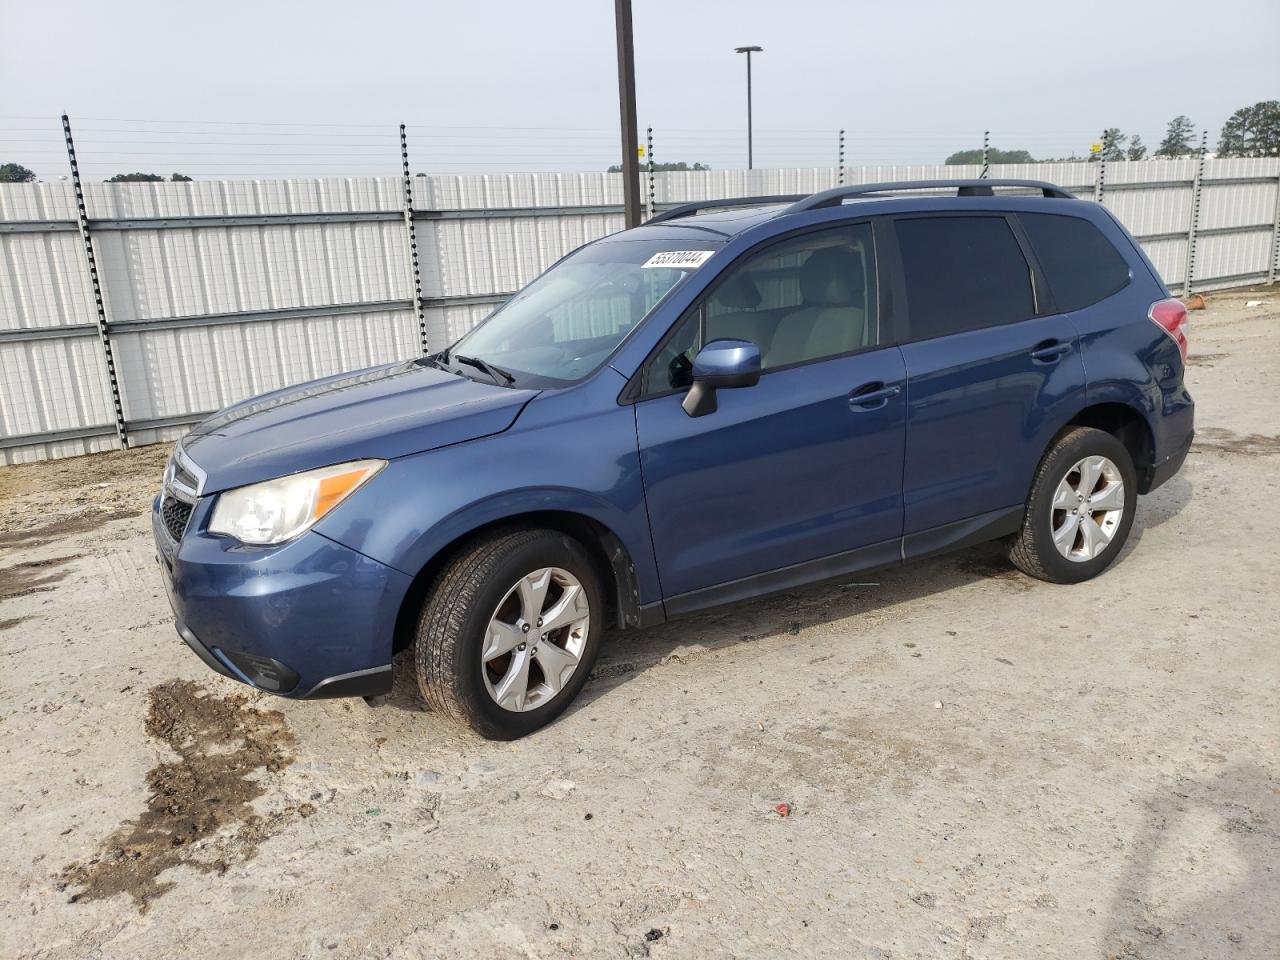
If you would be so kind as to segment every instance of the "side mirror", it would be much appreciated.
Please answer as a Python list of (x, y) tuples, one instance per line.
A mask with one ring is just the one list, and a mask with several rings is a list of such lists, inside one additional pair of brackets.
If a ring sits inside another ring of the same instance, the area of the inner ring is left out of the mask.
[(759, 348), (752, 342), (733, 339), (719, 339), (706, 344), (693, 360), (693, 383), (682, 403), (682, 408), (692, 418), (714, 413), (717, 409), (716, 390), (722, 388), (737, 388), (753, 386), (760, 380), (761, 360)]

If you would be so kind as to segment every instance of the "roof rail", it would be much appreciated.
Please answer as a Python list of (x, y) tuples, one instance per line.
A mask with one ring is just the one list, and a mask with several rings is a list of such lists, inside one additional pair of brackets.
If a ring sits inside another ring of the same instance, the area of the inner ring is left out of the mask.
[(875, 183), (838, 187), (804, 197), (787, 208), (786, 213), (793, 213), (839, 205), (847, 198), (878, 193), (923, 189), (956, 188), (958, 196), (993, 196), (992, 187), (1018, 187), (1039, 189), (1046, 198), (1075, 199), (1072, 194), (1053, 184), (1041, 181), (1012, 179), (958, 179), (954, 180), (927, 180)]
[(776, 195), (720, 199), (687, 203), (661, 212), (646, 221), (645, 225), (663, 222), (692, 215), (702, 210), (717, 208), (740, 207), (786, 203), (794, 203), (807, 199), (809, 195)]

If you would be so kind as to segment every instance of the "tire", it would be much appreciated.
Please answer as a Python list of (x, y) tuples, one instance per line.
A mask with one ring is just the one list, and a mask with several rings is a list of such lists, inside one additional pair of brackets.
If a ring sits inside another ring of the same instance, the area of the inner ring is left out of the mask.
[[(1020, 532), (1013, 537), (1009, 551), (1010, 560), (1027, 575), (1049, 582), (1064, 584), (1077, 583), (1096, 577), (1116, 560), (1128, 537), (1136, 511), (1137, 479), (1132, 458), (1124, 444), (1108, 432), (1086, 427), (1072, 427), (1057, 436), (1038, 466), (1031, 488)], [(1099, 469), (1099, 478), (1089, 499), (1079, 492), (1089, 483), (1095, 469)], [(1110, 509), (1090, 510), (1115, 505), (1123, 511), (1117, 518)], [(1075, 509), (1055, 509), (1056, 496), (1059, 504)], [(1118, 478), (1124, 489), (1116, 490), (1113, 485)], [(1086, 474), (1076, 468), (1087, 463)]]
[[(414, 655), (418, 684), (429, 708), (491, 740), (513, 740), (554, 721), (577, 695), (588, 678), (598, 652), (605, 615), (604, 594), (599, 574), (586, 550), (577, 541), (557, 531), (536, 529), (493, 534), (472, 544), (447, 564), (425, 601), (419, 618)], [(545, 602), (549, 620), (557, 601), (565, 601), (563, 616), (580, 617), (585, 603), (585, 624), (577, 619), (544, 635), (522, 614)], [(541, 581), (529, 577), (547, 573), (542, 595), (537, 592)], [(504, 647), (508, 651), (486, 661), (485, 654)], [(526, 681), (526, 693), (518, 691), (522, 667)], [(496, 697), (506, 692), (506, 707)]]

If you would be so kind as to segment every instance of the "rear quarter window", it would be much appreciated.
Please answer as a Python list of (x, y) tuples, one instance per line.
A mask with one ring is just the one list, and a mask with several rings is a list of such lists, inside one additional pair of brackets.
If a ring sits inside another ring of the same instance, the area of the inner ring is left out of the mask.
[(1058, 311), (1074, 311), (1091, 305), (1121, 290), (1130, 280), (1130, 267), (1111, 243), (1093, 223), (1077, 217), (1047, 214), (1020, 214), (1020, 220), (1039, 260)]

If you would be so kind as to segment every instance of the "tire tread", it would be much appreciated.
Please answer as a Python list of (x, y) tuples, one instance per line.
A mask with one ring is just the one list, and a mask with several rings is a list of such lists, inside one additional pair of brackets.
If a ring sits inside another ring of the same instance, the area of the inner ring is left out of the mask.
[(448, 563), (431, 591), (420, 616), (415, 646), (415, 664), (421, 692), (429, 708), (456, 723), (477, 727), (483, 725), (483, 719), (469, 710), (455, 671), (456, 649), (462, 638), (468, 612), (497, 560), (514, 549), (543, 537), (563, 537), (552, 531), (535, 529), (495, 534), (480, 541)]

